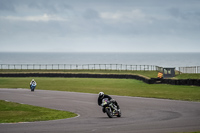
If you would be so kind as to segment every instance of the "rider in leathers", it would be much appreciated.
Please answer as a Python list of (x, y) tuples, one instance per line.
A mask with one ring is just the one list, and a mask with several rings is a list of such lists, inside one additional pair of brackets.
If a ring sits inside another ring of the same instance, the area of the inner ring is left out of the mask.
[(31, 87), (32, 84), (37, 85), (36, 81), (33, 79), (32, 80), (30, 83), (30, 89)]
[[(102, 101), (104, 98), (108, 98), (108, 100), (112, 102), (117, 106), (117, 110), (119, 110), (119, 106), (117, 102), (108, 95), (104, 94), (103, 92), (99, 92), (98, 103), (99, 107), (100, 106), (102, 105)], [(105, 110), (102, 111), (105, 113)]]

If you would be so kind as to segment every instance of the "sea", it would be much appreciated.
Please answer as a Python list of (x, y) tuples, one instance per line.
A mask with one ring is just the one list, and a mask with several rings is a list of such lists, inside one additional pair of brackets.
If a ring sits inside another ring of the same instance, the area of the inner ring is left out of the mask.
[(177, 67), (196, 66), (200, 66), (200, 53), (102, 53), (97, 53), (91, 52), (85, 53), (81, 52), (55, 53), (41, 52), (37, 53), (33, 52), (0, 52), (0, 64), (114, 64), (135, 65), (153, 65), (163, 67), (176, 67), (177, 70), (179, 68)]

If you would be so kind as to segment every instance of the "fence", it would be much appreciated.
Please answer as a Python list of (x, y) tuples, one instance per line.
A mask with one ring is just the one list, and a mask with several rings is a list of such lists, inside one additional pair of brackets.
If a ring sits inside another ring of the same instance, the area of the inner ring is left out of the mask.
[(0, 69), (21, 69), (25, 70), (25, 69), (29, 70), (33, 69), (31, 70), (128, 70), (145, 71), (158, 71), (163, 68), (158, 66), (152, 65), (135, 65), (117, 64), (0, 64)]
[(182, 73), (200, 73), (200, 66), (192, 66), (188, 67), (179, 67), (179, 72)]

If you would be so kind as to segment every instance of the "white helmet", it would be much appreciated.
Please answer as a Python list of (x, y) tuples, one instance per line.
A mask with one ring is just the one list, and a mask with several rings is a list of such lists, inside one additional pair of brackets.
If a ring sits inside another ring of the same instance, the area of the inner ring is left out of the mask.
[(99, 97), (102, 99), (104, 97), (104, 93), (103, 92), (99, 92)]

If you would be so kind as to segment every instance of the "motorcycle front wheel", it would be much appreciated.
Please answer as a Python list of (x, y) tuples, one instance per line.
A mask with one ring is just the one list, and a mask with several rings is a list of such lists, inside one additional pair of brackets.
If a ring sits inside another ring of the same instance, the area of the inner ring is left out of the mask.
[(31, 91), (34, 91), (35, 87), (31, 87)]
[(110, 119), (111, 118), (113, 117), (113, 116), (111, 108), (107, 107), (106, 109), (105, 107), (105, 111)]

